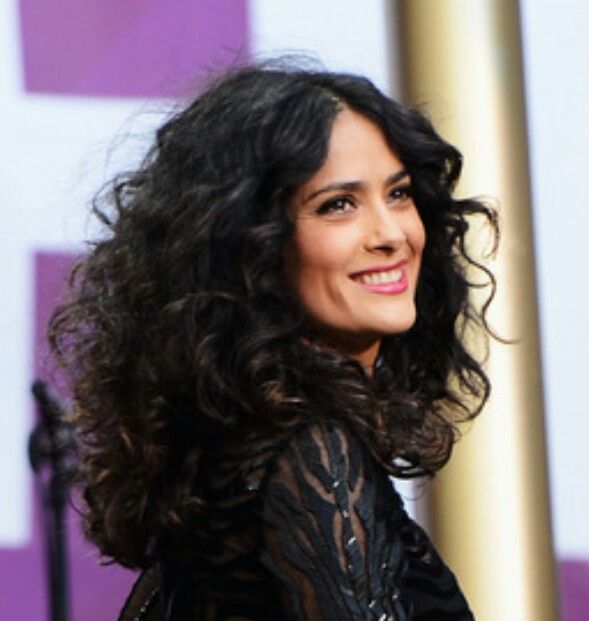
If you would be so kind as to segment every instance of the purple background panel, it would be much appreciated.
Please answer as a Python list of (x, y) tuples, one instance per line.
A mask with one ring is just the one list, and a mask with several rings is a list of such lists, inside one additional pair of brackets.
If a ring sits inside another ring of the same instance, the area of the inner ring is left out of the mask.
[(559, 564), (560, 584), (561, 594), (562, 616), (563, 621), (587, 621), (589, 618), (589, 560), (585, 559), (562, 559)]
[(164, 97), (184, 94), (193, 90), (195, 78), (247, 57), (248, 28), (246, 0), (19, 0), (22, 50), (25, 88), (28, 92), (97, 96)]
[[(113, 565), (101, 566), (95, 549), (82, 539), (78, 514), (72, 508), (68, 513), (68, 532), (71, 621), (111, 621), (115, 619), (134, 577), (131, 572)], [(45, 621), (49, 619), (43, 538), (39, 500), (35, 493), (31, 518), (32, 536), (27, 545), (20, 549), (0, 550), (0, 619), (20, 621)], [(51, 371), (44, 334), (49, 315), (63, 294), (66, 275), (74, 259), (74, 255), (63, 253), (37, 253), (34, 258), (34, 307), (30, 325), (34, 327), (34, 366), (32, 370), (31, 380), (35, 377), (51, 381), (55, 385), (56, 378)], [(31, 495), (36, 491), (31, 476)]]

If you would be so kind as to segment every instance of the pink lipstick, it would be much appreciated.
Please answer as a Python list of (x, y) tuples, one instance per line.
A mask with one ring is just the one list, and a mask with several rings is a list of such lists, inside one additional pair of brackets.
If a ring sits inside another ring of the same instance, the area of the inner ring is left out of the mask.
[(392, 295), (403, 293), (407, 288), (408, 284), (408, 280), (405, 268), (399, 281), (392, 282), (378, 283), (374, 284), (370, 283), (365, 283), (355, 279), (354, 282), (366, 290), (376, 293)]
[(354, 273), (350, 276), (354, 282), (363, 288), (371, 292), (389, 295), (394, 295), (402, 293), (407, 289), (408, 283), (408, 278), (406, 268), (407, 261), (405, 260), (389, 266), (382, 266), (374, 267)]

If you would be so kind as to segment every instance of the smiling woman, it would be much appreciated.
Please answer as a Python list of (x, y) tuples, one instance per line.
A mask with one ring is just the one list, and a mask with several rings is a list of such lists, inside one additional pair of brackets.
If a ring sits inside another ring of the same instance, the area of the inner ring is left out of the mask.
[(74, 423), (80, 436), (86, 531), (104, 555), (126, 566), (148, 568), (166, 620), (215, 620), (468, 619), (473, 618), (450, 569), (442, 562), (423, 530), (409, 518), (388, 476), (431, 476), (448, 461), (460, 421), (476, 416), (489, 394), (488, 378), (461, 341), (465, 324), (487, 325), (470, 303), (466, 267), (487, 277), (492, 298), (494, 277), (466, 252), (467, 216), (482, 216), (496, 232), (495, 214), (481, 202), (451, 197), (461, 166), (460, 154), (438, 136), (423, 114), (390, 101), (363, 77), (272, 65), (239, 69), (222, 76), (158, 131), (157, 140), (139, 170), (115, 180), (109, 192), (96, 198), (95, 210), (107, 230), (73, 272), (71, 301), (55, 312), (50, 329), (52, 347), (71, 377), (75, 401)]
[(348, 108), (343, 108), (334, 120), (326, 158), (320, 169), (295, 192), (290, 205), (295, 225), (294, 235), (287, 248), (286, 267), (303, 312), (315, 322), (324, 339), (327, 331), (332, 347), (359, 360), (370, 373), (378, 353), (382, 337), (403, 332), (411, 327), (416, 318), (415, 297), (425, 237), (424, 226), (411, 194), (410, 178), (399, 158), (394, 154), (381, 129), (372, 121)]

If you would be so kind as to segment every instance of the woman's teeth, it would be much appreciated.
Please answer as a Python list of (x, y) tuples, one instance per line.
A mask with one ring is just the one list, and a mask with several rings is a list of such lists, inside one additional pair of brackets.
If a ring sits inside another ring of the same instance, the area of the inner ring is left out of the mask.
[(378, 272), (366, 273), (361, 275), (356, 279), (361, 283), (367, 285), (389, 284), (399, 282), (402, 277), (402, 269), (395, 269), (393, 270)]

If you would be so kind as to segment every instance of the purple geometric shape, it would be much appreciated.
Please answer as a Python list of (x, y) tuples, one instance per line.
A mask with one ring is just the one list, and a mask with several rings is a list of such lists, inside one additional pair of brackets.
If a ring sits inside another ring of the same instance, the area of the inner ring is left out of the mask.
[(193, 91), (195, 78), (247, 57), (249, 37), (246, 0), (20, 0), (21, 39), (25, 89), (31, 92), (95, 96), (166, 97), (186, 94)]
[[(74, 509), (67, 511), (67, 528), (71, 614), (72, 621), (103, 621), (115, 618), (134, 578), (134, 574), (115, 565), (99, 566), (97, 551), (82, 538), (79, 516)], [(20, 549), (0, 550), (0, 619), (44, 621), (48, 619), (48, 600), (41, 507), (31, 478), (31, 494), (33, 494), (32, 535), (27, 545)], [(36, 377), (49, 381), (55, 386), (60, 386), (59, 377), (53, 373), (45, 338), (46, 327), (50, 314), (65, 292), (65, 278), (76, 256), (66, 253), (36, 253), (34, 257), (34, 315), (31, 319), (31, 324), (34, 328), (34, 365), (31, 371), (31, 380)]]
[(563, 621), (587, 621), (589, 618), (589, 559), (561, 559), (559, 563), (559, 571), (561, 595), (561, 609)]

